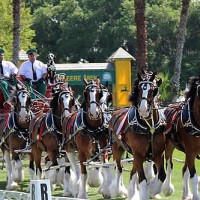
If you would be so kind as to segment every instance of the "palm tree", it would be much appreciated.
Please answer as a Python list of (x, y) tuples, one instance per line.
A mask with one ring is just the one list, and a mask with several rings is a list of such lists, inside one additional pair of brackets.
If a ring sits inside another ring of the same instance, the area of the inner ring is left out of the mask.
[(172, 101), (176, 101), (177, 97), (178, 99), (180, 84), (180, 75), (181, 71), (182, 55), (185, 41), (186, 33), (186, 28), (188, 16), (189, 10), (190, 0), (182, 0), (182, 7), (179, 26), (179, 31), (177, 39), (176, 56), (176, 58), (174, 70), (174, 74), (172, 78), (173, 85), (172, 86)]
[(13, 62), (17, 67), (19, 58), (18, 54), (19, 56), (20, 40), (20, 6), (21, 0), (13, 0)]
[(145, 7), (146, 3), (145, 0), (134, 0), (135, 6), (135, 19), (137, 31), (136, 34), (137, 41), (136, 42), (136, 62), (138, 69), (139, 73), (142, 70), (147, 70), (148, 66), (147, 55), (147, 32), (146, 25), (147, 27), (147, 22), (145, 14)]

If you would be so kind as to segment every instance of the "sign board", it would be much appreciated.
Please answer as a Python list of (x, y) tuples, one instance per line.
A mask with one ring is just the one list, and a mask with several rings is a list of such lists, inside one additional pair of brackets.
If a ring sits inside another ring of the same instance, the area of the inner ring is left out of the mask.
[(50, 181), (49, 179), (46, 179), (42, 180), (31, 180), (30, 185), (30, 200), (52, 200), (51, 192)]

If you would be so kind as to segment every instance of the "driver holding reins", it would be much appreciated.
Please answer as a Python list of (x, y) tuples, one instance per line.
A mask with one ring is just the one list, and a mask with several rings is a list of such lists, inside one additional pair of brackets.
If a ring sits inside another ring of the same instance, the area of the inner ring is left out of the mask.
[(36, 97), (33, 91), (33, 88), (37, 91), (42, 95), (44, 96), (46, 91), (47, 84), (46, 84), (45, 80), (47, 76), (47, 67), (40, 61), (36, 59), (37, 55), (36, 56), (37, 52), (36, 49), (30, 49), (26, 52), (28, 56), (28, 60), (22, 63), (22, 64), (19, 70), (19, 74), (23, 81), (24, 81), (25, 85), (29, 86), (32, 100), (33, 99), (37, 98)]

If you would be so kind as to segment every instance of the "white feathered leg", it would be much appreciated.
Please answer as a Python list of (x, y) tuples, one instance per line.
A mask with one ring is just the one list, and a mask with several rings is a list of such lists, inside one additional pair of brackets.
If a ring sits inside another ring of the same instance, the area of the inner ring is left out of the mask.
[(128, 200), (140, 200), (137, 182), (138, 177), (136, 172), (132, 177), (129, 183), (128, 190)]
[(200, 198), (198, 192), (198, 177), (196, 173), (195, 173), (193, 178), (190, 179), (191, 183), (192, 190), (193, 194), (193, 196), (192, 200), (200, 200)]
[(166, 178), (164, 182), (162, 187), (162, 191), (165, 196), (167, 196), (171, 195), (174, 191), (174, 186), (171, 181), (172, 167), (169, 159), (168, 158), (167, 163)]
[(188, 168), (187, 166), (186, 170), (183, 175), (183, 193), (182, 198), (185, 199), (192, 199), (192, 195), (190, 190), (189, 181), (190, 173)]
[(114, 179), (112, 183), (109, 188), (110, 192), (110, 196), (111, 198), (118, 197), (127, 197), (127, 194), (128, 192), (123, 182), (122, 172), (121, 174), (118, 170), (117, 168), (116, 170), (116, 174)]
[(19, 185), (15, 182), (13, 180), (12, 168), (10, 156), (10, 152), (6, 150), (5, 149), (4, 155), (4, 159), (6, 164), (7, 176), (7, 184), (6, 189), (9, 190), (17, 190), (19, 187)]

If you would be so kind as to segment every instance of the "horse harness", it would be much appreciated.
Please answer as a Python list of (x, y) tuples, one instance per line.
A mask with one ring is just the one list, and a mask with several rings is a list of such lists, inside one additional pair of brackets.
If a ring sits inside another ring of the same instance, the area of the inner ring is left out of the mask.
[[(36, 143), (34, 142), (39, 141), (40, 143), (40, 147), (44, 150), (46, 150), (45, 145), (43, 143), (42, 138), (48, 133), (52, 134), (55, 137), (58, 144), (59, 145), (61, 144), (62, 136), (62, 134), (60, 130), (55, 126), (53, 117), (53, 113), (51, 112), (50, 112), (45, 113), (47, 114), (43, 113), (39, 116), (37, 116), (37, 119), (35, 119), (31, 129), (32, 130), (35, 128), (33, 127), (37, 127), (36, 135), (34, 139), (32, 139), (31, 144)], [(33, 133), (34, 132), (30, 132), (30, 138)]]
[[(121, 121), (118, 129), (116, 133), (116, 137), (114, 139), (122, 146), (124, 150), (129, 152), (129, 153), (133, 154), (133, 153), (128, 145), (127, 145), (125, 136), (126, 134), (127, 129), (129, 128), (134, 132), (140, 135), (146, 135), (148, 138), (149, 144), (150, 144), (148, 152), (146, 156), (146, 160), (151, 160), (153, 157), (153, 135), (164, 131), (166, 126), (165, 122), (165, 118), (161, 110), (158, 110), (159, 118), (158, 122), (152, 126), (143, 118), (140, 117), (138, 110), (135, 106), (132, 106), (121, 113), (117, 116), (113, 124), (113, 128), (114, 127), (118, 119), (123, 115), (124, 115), (124, 119)], [(127, 125), (125, 127), (125, 121), (127, 121)], [(114, 129), (110, 130), (113, 131), (113, 130)], [(116, 141), (111, 141), (114, 142)]]
[(182, 146), (180, 142), (180, 138), (178, 128), (178, 122), (180, 121), (182, 125), (182, 126), (185, 130), (185, 132), (192, 136), (200, 136), (200, 127), (198, 127), (192, 116), (191, 105), (191, 100), (190, 98), (187, 102), (175, 109), (172, 109), (168, 116), (170, 115), (171, 123), (169, 123), (167, 129), (166, 134), (168, 137), (173, 139), (180, 150), (184, 152), (185, 151), (183, 146)]
[[(27, 129), (21, 129), (16, 125), (15, 121), (14, 112), (11, 112), (9, 115), (3, 131), (3, 135), (2, 140), (0, 146), (5, 145), (5, 146), (8, 150), (9, 148), (6, 143), (6, 141), (9, 137), (12, 134), (16, 134), (19, 138), (23, 138), (22, 139), (27, 141), (27, 145), (28, 144), (29, 138), (29, 130)], [(9, 131), (7, 134), (6, 131), (7, 127), (9, 130)], [(31, 114), (30, 117), (30, 121), (32, 117), (32, 116)]]
[(75, 137), (78, 132), (81, 131), (80, 135), (81, 134), (87, 136), (92, 140), (97, 142), (107, 128), (103, 122), (102, 125), (103, 126), (96, 128), (98, 129), (92, 129), (85, 123), (84, 118), (84, 112), (82, 108), (81, 110), (72, 114), (68, 117), (66, 122), (64, 124), (64, 130), (66, 130), (66, 126), (69, 134), (69, 138), (68, 139), (64, 138), (64, 142), (63, 145), (69, 142), (75, 147), (76, 147)]

